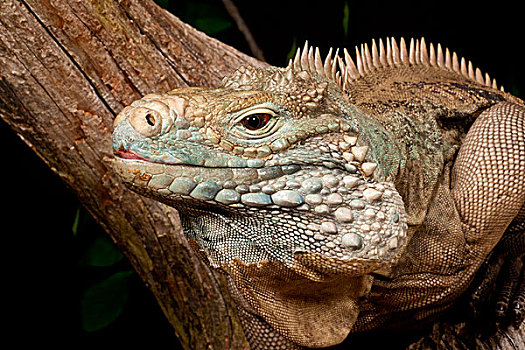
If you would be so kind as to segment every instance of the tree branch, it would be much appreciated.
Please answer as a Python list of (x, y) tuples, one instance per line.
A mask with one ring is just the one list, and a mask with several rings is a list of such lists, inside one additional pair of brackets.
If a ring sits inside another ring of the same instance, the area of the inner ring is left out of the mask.
[(246, 23), (242, 17), (237, 7), (232, 0), (222, 0), (223, 3), (227, 11), (235, 22), (239, 30), (243, 35), (248, 44), (253, 55), (260, 60), (265, 61), (264, 55), (262, 49), (259, 47)]
[[(111, 132), (113, 118), (124, 106), (148, 93), (161, 92), (188, 85), (213, 86), (240, 65), (265, 65), (193, 29), (148, 0), (104, 1), (73, 0), (3, 0), (0, 6), (0, 115), (46, 163), (76, 194), (83, 204), (110, 235), (154, 294), (185, 349), (207, 349), (246, 348), (247, 344), (226, 288), (225, 279), (199, 261), (183, 237), (177, 211), (157, 202), (139, 196), (124, 188), (112, 170)], [(510, 333), (519, 348), (524, 337), (523, 325), (519, 331)], [(443, 331), (439, 330), (433, 339), (438, 344)]]
[(182, 235), (177, 212), (171, 208), (139, 196), (124, 188), (112, 170), (111, 132), (113, 118), (124, 106), (150, 92), (167, 91), (177, 87), (191, 85), (213, 86), (241, 64), (260, 65), (257, 61), (195, 30), (149, 1), (134, 0), (122, 2), (56, 1), (24, 1), (6, 0), (0, 4), (0, 115), (49, 166), (72, 188), (83, 204), (112, 237), (156, 297), (184, 347), (190, 349), (244, 347), (246, 343), (225, 288), (225, 280), (198, 260)]

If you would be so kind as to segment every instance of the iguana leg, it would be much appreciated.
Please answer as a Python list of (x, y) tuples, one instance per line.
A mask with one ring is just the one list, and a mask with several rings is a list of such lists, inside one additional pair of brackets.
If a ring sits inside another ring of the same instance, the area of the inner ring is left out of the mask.
[(474, 319), (480, 321), (488, 317), (495, 316), (499, 325), (504, 326), (511, 324), (519, 326), (525, 316), (524, 308), (525, 292), (524, 274), (525, 268), (523, 260), (525, 255), (525, 235), (523, 230), (517, 230), (519, 226), (511, 224), (496, 247), (491, 253), (479, 270), (474, 282), (469, 302), (470, 310)]
[(511, 303), (510, 314), (510, 320), (514, 327), (518, 328), (525, 319), (525, 260), (522, 255), (522, 269), (519, 282), (517, 286), (516, 291), (513, 302)]
[(493, 297), (493, 291), (494, 287), (497, 283), (497, 279), (504, 261), (504, 257), (502, 255), (491, 252), (479, 270), (474, 281), (470, 292), (468, 304), (469, 308), (467, 311), (475, 321), (480, 321), (487, 314), (486, 305), (490, 304)]
[[(480, 264), (483, 260), (494, 248), (508, 227), (507, 236), (517, 241), (523, 241), (525, 232), (521, 230), (514, 231), (514, 224), (520, 216), (525, 200), (525, 106), (505, 102), (496, 105), (481, 113), (469, 131), (458, 154), (452, 173), (451, 195), (461, 218), (466, 241), (475, 258), (472, 264)], [(482, 281), (477, 293), (484, 293), (489, 280), (494, 280), (502, 260), (496, 249), (489, 265), (487, 279)], [(511, 299), (518, 274), (508, 275), (508, 283), (504, 282), (499, 305), (504, 308)], [(520, 259), (524, 252), (524, 246), (514, 244), (507, 248), (503, 248), (504, 260), (509, 261)], [(518, 312), (517, 320), (521, 318), (522, 312)], [(501, 241), (504, 246), (507, 237)], [(518, 265), (510, 265), (516, 269)]]
[(525, 299), (525, 284), (524, 280), (525, 268), (524, 264), (525, 256), (525, 205), (506, 231), (501, 243), (508, 258), (505, 265), (505, 269), (501, 275), (502, 285), (496, 298), (496, 314), (501, 324), (505, 325), (510, 323), (517, 327), (519, 326), (525, 317), (524, 303)]
[(522, 264), (521, 257), (507, 260), (503, 267), (503, 273), (501, 273), (501, 287), (500, 285), (496, 297), (496, 316), (500, 324), (505, 324), (507, 320), (508, 311), (515, 292), (518, 285), (521, 273)]

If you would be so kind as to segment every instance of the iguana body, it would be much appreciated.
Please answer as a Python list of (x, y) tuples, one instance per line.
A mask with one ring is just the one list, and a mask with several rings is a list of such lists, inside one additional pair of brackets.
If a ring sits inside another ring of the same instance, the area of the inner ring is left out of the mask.
[[(523, 242), (525, 235), (525, 103), (497, 89), (494, 81), (447, 51), (413, 40), (409, 48), (393, 39), (357, 49), (355, 63), (345, 51), (344, 60), (331, 54), (322, 62), (318, 52), (307, 45), (286, 68), (241, 68), (216, 89), (182, 88), (163, 95), (148, 95), (124, 109), (115, 121), (114, 141), (117, 171), (132, 189), (178, 208), (186, 235), (207, 262), (228, 274), (232, 296), (236, 300), (243, 325), (253, 348), (323, 347), (339, 343), (350, 333), (410, 319), (418, 320), (446, 308), (469, 286), (476, 272), (506, 231), (511, 232), (512, 242)], [(516, 256), (523, 256), (523, 246), (518, 246)]]

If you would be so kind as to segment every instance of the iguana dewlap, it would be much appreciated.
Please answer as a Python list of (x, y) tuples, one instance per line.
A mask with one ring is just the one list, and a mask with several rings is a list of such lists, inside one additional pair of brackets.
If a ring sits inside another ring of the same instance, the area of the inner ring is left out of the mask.
[(399, 317), (419, 319), (448, 307), (470, 284), (476, 271), (507, 230), (523, 241), (525, 225), (525, 106), (522, 101), (497, 89), (495, 82), (447, 50), (412, 40), (408, 49), (403, 41), (387, 40), (357, 49), (354, 61), (345, 50), (342, 59), (331, 51), (323, 62), (317, 49), (306, 46), (286, 68), (240, 68), (217, 89), (185, 88), (147, 96), (125, 108), (114, 121), (115, 170), (133, 190), (179, 209), (185, 235), (211, 265), (229, 276), (231, 293), (238, 305), (243, 326), (253, 348), (321, 347), (341, 343), (350, 332), (371, 329)]

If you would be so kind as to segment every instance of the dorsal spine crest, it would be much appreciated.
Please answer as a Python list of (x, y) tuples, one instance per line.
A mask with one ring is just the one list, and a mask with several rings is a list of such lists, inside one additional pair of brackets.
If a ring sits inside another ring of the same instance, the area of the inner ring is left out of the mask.
[[(323, 61), (318, 48), (310, 46), (306, 41), (303, 49), (299, 48), (294, 58), (290, 60), (287, 70), (291, 72), (307, 71), (327, 78), (337, 83), (343, 92), (354, 81), (366, 76), (369, 72), (395, 66), (429, 66), (448, 70), (454, 72), (485, 86), (497, 89), (498, 87), (495, 79), (491, 79), (487, 73), (483, 74), (479, 68), (474, 68), (472, 62), (458, 57), (455, 51), (451, 54), (448, 48), (443, 49), (439, 43), (436, 47), (432, 43), (427, 46), (425, 39), (411, 39), (408, 48), (403, 37), (398, 41), (393, 38), (386, 38), (386, 46), (382, 39), (372, 41), (371, 50), (367, 43), (355, 48), (355, 59), (353, 59), (346, 49), (343, 49), (343, 59), (339, 55), (338, 49), (332, 57), (332, 47)], [(503, 87), (499, 89), (504, 92)]]

